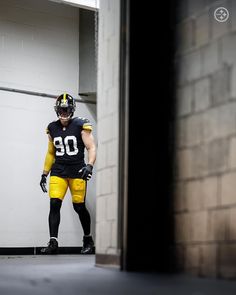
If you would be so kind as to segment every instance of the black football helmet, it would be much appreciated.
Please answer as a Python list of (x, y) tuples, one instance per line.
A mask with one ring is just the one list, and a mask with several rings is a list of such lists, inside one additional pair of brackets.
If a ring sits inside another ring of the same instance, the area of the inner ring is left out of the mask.
[(74, 98), (70, 95), (66, 93), (63, 93), (57, 97), (56, 102), (54, 108), (57, 115), (59, 119), (66, 121), (73, 117), (74, 112), (76, 108), (76, 106)]

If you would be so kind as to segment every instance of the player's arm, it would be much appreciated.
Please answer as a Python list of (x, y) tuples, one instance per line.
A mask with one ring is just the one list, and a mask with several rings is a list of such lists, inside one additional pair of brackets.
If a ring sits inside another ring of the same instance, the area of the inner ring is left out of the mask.
[(96, 160), (96, 146), (94, 138), (92, 132), (89, 130), (84, 129), (81, 131), (82, 139), (86, 148), (88, 152), (88, 164), (93, 166)]
[(48, 148), (47, 153), (45, 157), (43, 172), (43, 174), (48, 175), (55, 160), (55, 148), (51, 137), (49, 133), (48, 135), (48, 140), (49, 138), (48, 144)]
[(41, 176), (40, 185), (41, 188), (44, 193), (47, 193), (47, 187), (46, 189), (47, 179), (47, 175), (48, 175), (55, 160), (55, 147), (54, 147), (52, 139), (49, 133), (48, 132), (48, 137), (49, 139), (48, 144), (48, 148), (47, 153), (45, 158), (43, 172)]
[(88, 152), (88, 161), (87, 165), (80, 170), (79, 173), (81, 173), (81, 178), (87, 181), (88, 180), (91, 178), (94, 164), (96, 159), (96, 147), (93, 135), (92, 136), (91, 130), (85, 129), (81, 131), (82, 139), (86, 148)]

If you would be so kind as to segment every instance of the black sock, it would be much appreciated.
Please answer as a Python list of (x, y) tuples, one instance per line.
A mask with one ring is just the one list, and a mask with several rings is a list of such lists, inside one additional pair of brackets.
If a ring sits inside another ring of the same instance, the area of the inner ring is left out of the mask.
[(90, 215), (85, 205), (85, 203), (73, 203), (74, 210), (76, 211), (79, 216), (80, 221), (84, 232), (84, 236), (86, 236), (90, 235), (91, 220)]
[(58, 237), (58, 232), (60, 221), (60, 210), (62, 203), (61, 199), (53, 198), (51, 199), (50, 200), (50, 204), (49, 221), (49, 225), (50, 237)]

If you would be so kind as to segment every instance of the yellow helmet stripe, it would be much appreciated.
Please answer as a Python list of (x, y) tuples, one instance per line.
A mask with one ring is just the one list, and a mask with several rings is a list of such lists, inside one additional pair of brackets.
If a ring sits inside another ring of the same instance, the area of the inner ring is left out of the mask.
[(66, 102), (66, 93), (64, 93), (63, 96), (63, 104), (67, 103)]

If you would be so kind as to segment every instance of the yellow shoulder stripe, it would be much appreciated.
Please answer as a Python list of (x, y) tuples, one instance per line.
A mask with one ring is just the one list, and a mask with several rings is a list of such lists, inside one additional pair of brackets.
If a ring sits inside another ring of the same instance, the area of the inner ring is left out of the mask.
[(92, 127), (91, 124), (85, 124), (87, 123), (83, 124), (83, 129), (86, 130), (92, 131)]

